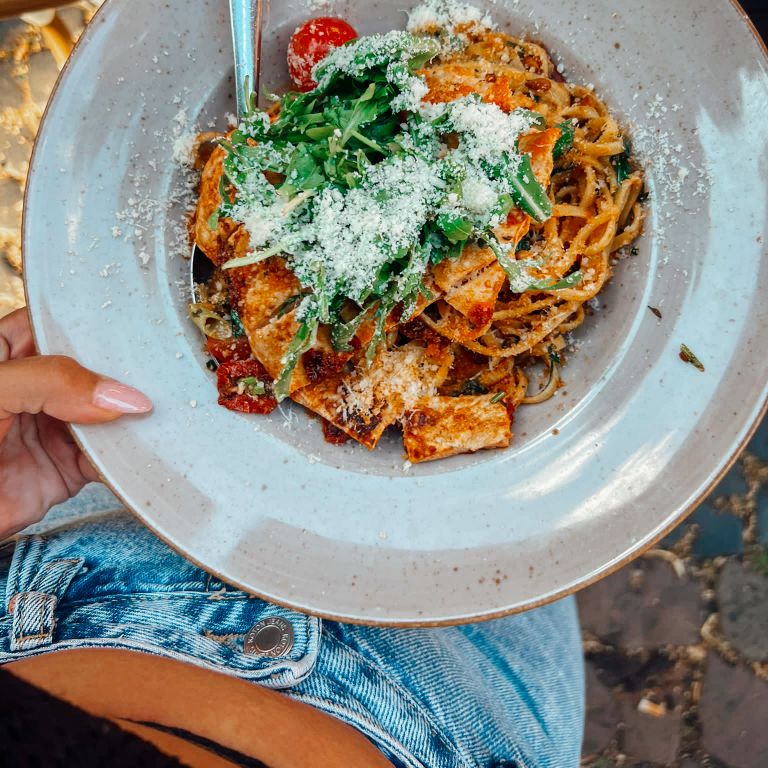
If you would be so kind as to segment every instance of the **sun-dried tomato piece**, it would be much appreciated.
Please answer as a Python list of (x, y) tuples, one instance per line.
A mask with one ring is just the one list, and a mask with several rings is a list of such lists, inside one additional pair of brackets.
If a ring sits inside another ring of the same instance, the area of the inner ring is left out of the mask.
[(255, 359), (248, 360), (232, 360), (222, 363), (217, 370), (217, 383), (219, 394), (219, 404), (230, 410), (246, 413), (269, 414), (277, 407), (277, 402), (272, 393), (272, 381), (264, 367)]
[(219, 364), (231, 361), (240, 361), (247, 360), (252, 357), (251, 349), (247, 338), (243, 336), (238, 338), (233, 338), (222, 340), (211, 338), (207, 338), (207, 351)]

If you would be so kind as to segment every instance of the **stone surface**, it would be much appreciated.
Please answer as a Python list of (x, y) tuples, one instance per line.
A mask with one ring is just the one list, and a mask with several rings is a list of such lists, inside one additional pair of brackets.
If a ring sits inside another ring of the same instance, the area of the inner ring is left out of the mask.
[(709, 653), (699, 709), (702, 732), (702, 748), (731, 768), (765, 768), (768, 764), (768, 683), (757, 679), (749, 668), (728, 665), (713, 653)]
[(719, 578), (717, 591), (721, 625), (728, 640), (741, 654), (751, 661), (768, 661), (768, 578), (747, 565), (731, 560), (725, 566)]
[[(711, 502), (705, 502), (692, 517), (692, 521), (699, 525), (699, 534), (694, 544), (693, 551), (694, 555), (699, 558), (711, 558), (723, 555), (741, 554), (744, 548), (742, 534), (742, 523), (739, 518), (727, 512), (717, 510)], [(732, 473), (726, 477), (725, 483), (731, 478), (735, 476), (738, 469), (734, 469)], [(718, 496), (717, 492), (712, 496), (713, 501)], [(736, 476), (742, 485), (743, 481), (740, 477)]]
[(31, 55), (29, 61), (29, 72), (28, 76), (32, 99), (36, 102), (45, 104), (56, 80), (58, 76), (58, 69), (52, 55), (47, 50)]
[(758, 538), (763, 545), (768, 545), (768, 491), (763, 487), (757, 497)]
[[(742, 522), (738, 517), (716, 508), (715, 501), (719, 498), (742, 495), (747, 491), (747, 486), (738, 464), (726, 476), (707, 499), (699, 507), (686, 523), (695, 524), (700, 528), (693, 547), (693, 553), (696, 557), (703, 558), (741, 554), (744, 549), (742, 534)], [(662, 541), (662, 548), (669, 548), (681, 538), (688, 525), (681, 525)]]
[(579, 596), (579, 607), (583, 627), (596, 635), (605, 642), (627, 649), (651, 649), (666, 645), (686, 645), (698, 642), (702, 616), (699, 586), (686, 577), (680, 578), (667, 562), (653, 558), (643, 558), (610, 577), (582, 592)]
[(622, 720), (624, 724), (622, 740), (622, 752), (630, 758), (630, 765), (645, 762), (663, 765), (671, 764), (675, 759), (679, 750), (681, 737), (681, 713), (676, 710), (669, 710), (659, 718), (639, 711), (637, 707), (639, 698), (635, 696), (627, 696), (621, 701)]
[(599, 679), (594, 663), (586, 662), (586, 718), (583, 751), (583, 755), (592, 755), (600, 752), (607, 747), (616, 732), (620, 718), (620, 713), (615, 701), (611, 692)]

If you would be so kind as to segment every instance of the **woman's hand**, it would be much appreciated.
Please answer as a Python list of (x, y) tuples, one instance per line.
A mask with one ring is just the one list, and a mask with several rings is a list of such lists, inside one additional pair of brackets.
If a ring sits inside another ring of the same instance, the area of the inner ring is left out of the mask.
[(87, 483), (99, 478), (68, 432), (66, 423), (93, 424), (112, 421), (124, 414), (146, 413), (152, 409), (151, 401), (137, 390), (93, 373), (66, 357), (36, 355), (26, 310), (20, 310), (0, 320), (0, 540), (41, 519), (50, 507), (75, 495)]

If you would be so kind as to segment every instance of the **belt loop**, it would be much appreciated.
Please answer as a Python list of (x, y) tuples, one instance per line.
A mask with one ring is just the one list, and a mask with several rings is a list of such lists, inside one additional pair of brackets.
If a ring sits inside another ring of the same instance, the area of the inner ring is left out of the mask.
[(12, 602), (15, 595), (27, 589), (39, 570), (45, 547), (41, 536), (31, 535), (17, 538), (6, 585), (5, 604), (8, 613), (12, 612)]
[(26, 651), (52, 643), (56, 623), (55, 614), (59, 598), (63, 597), (70, 584), (84, 564), (84, 559), (66, 559), (46, 563), (35, 574), (26, 590), (17, 592), (10, 597), (8, 609), (13, 616), (12, 634), (10, 646), (10, 651)]

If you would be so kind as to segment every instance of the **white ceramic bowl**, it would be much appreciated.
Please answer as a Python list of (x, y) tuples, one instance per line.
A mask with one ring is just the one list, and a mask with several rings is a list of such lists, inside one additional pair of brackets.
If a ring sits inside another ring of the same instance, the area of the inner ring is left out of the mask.
[[(273, 601), (344, 620), (397, 624), (449, 623), (491, 617), (552, 600), (600, 577), (648, 547), (690, 511), (725, 470), (763, 413), (768, 377), (768, 270), (764, 264), (768, 178), (768, 89), (765, 53), (737, 6), (727, 1), (695, 2), (572, 0), (543, 4), (525, 0), (487, 4), (502, 27), (540, 37), (564, 63), (569, 79), (592, 82), (632, 132), (652, 192), (647, 230), (636, 256), (621, 264), (594, 317), (579, 330), (562, 395), (542, 406), (521, 409), (512, 448), (406, 469), (399, 440), (386, 441), (376, 452), (324, 444), (319, 425), (292, 407), (265, 418), (236, 415), (219, 408), (195, 328), (185, 318), (186, 249), (178, 237), (184, 215), (172, 150), (182, 107), (198, 127), (225, 126), (223, 115), (233, 109), (230, 36), (225, 2), (156, 3), (151, 0), (108, 0), (84, 35), (60, 80), (46, 114), (31, 165), (25, 212), (24, 249), (28, 299), (40, 351), (76, 355), (84, 364), (137, 386), (153, 397), (157, 410), (149, 417), (75, 430), (75, 435), (112, 488), (161, 538), (222, 578)], [(284, 50), (296, 23), (316, 14), (301, 0), (275, 2), (266, 35), (265, 84), (278, 89), (285, 83)], [(331, 3), (330, 9), (366, 33), (404, 26), (399, 3)], [(677, 358), (681, 342), (690, 346), (707, 366), (704, 375)], [(661, 322), (647, 309), (660, 308)]]

